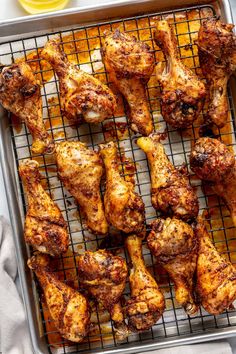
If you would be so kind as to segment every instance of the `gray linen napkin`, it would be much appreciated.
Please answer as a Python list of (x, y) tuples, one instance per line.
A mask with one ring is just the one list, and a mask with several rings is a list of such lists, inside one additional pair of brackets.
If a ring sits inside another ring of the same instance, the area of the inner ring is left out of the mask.
[(15, 282), (17, 274), (17, 266), (14, 243), (11, 229), (7, 221), (2, 217), (0, 217), (0, 351), (4, 354), (32, 354), (33, 352), (31, 345), (24, 307), (16, 286)]

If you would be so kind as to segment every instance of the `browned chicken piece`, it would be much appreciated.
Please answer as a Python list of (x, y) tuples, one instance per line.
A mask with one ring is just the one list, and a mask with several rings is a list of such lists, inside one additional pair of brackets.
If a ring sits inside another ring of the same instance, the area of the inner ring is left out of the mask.
[(98, 153), (90, 149), (88, 149), (84, 143), (71, 141), (62, 141), (64, 142), (57, 143), (55, 148), (56, 152), (55, 153), (59, 177), (70, 194), (76, 199), (85, 217), (87, 226), (94, 234), (106, 234), (108, 230), (108, 225), (105, 217), (103, 205), (100, 192), (100, 183), (103, 172), (103, 166), (102, 161)]
[(53, 201), (43, 187), (40, 180), (39, 165), (37, 161), (25, 159), (20, 165), (19, 170), (20, 177), (21, 176), (28, 202), (28, 208), (25, 221), (24, 232), (25, 241), (30, 245), (41, 252), (49, 254), (53, 256), (59, 255), (67, 251), (69, 242), (69, 235), (68, 235), (66, 223), (58, 206)]
[(105, 40), (102, 48), (103, 60), (105, 64), (111, 80), (122, 94), (127, 102), (128, 104), (128, 116), (130, 121), (131, 129), (135, 132), (147, 136), (153, 131), (153, 124), (146, 95), (145, 85), (149, 80), (154, 68), (154, 56), (148, 45), (139, 41), (135, 37), (125, 33), (121, 33), (118, 28), (114, 31), (105, 35)]
[(123, 311), (120, 303), (120, 299), (124, 290), (128, 271), (125, 260), (119, 256), (114, 256), (111, 252), (104, 250), (99, 250), (95, 252), (87, 251), (82, 255), (78, 257), (78, 272), (79, 280), (82, 284), (95, 299), (99, 303), (110, 312), (116, 331), (116, 335), (119, 339), (123, 339), (128, 336), (128, 329), (124, 321)]
[(74, 342), (81, 342), (88, 333), (90, 324), (90, 308), (87, 299), (79, 292), (68, 286), (59, 280), (54, 272), (50, 268), (50, 261), (48, 256), (39, 253), (28, 260), (28, 266), (34, 271), (43, 290), (48, 309), (56, 327), (62, 337)]
[(212, 190), (220, 197), (223, 199), (229, 210), (234, 224), (236, 227), (236, 167), (234, 155), (227, 147), (225, 144), (215, 139), (207, 138), (199, 138), (192, 150), (190, 157), (190, 164), (191, 168), (196, 174), (200, 178), (208, 181), (212, 181), (211, 186)]
[(120, 176), (117, 153), (117, 147), (113, 141), (109, 143), (100, 145), (100, 153), (104, 162), (106, 173), (106, 189), (104, 198), (105, 214), (108, 221), (111, 225), (126, 233), (136, 232), (137, 233), (141, 232), (144, 228), (145, 214), (145, 207), (141, 197), (134, 191), (135, 185), (131, 182), (126, 180)]
[(142, 137), (137, 140), (137, 144), (147, 155), (151, 173), (151, 196), (152, 204), (154, 208), (161, 211), (166, 214), (175, 216), (184, 220), (189, 220), (195, 218), (198, 214), (199, 206), (198, 199), (189, 183), (187, 176), (182, 173), (172, 165), (166, 154), (163, 146), (159, 141), (159, 134), (153, 134), (148, 137)]
[(29, 65), (22, 61), (21, 63), (15, 64), (9, 67), (5, 67), (0, 74), (0, 102), (3, 106), (6, 109), (17, 116), (25, 123), (31, 134), (33, 139), (32, 148), (32, 152), (36, 154), (40, 154), (45, 152), (49, 153), (53, 152), (54, 145), (46, 130), (43, 120), (42, 113), (42, 103), (40, 89), (40, 84), (36, 79)]
[(228, 119), (227, 81), (236, 68), (236, 37), (233, 31), (234, 25), (222, 23), (218, 18), (211, 18), (203, 22), (198, 33), (198, 48), (200, 64), (203, 74), (207, 80), (209, 87), (209, 104), (207, 114), (207, 123), (214, 123), (217, 127), (222, 128), (226, 123)]
[(157, 22), (155, 31), (154, 32), (154, 39), (156, 43), (161, 49), (165, 57), (166, 63), (159, 63), (156, 68), (156, 75), (162, 89), (161, 102), (161, 110), (163, 117), (168, 124), (175, 128), (185, 128), (192, 124), (193, 122), (198, 116), (203, 106), (205, 98), (206, 92), (204, 83), (197, 77), (193, 71), (184, 65), (179, 57), (176, 37), (175, 36), (172, 28), (165, 19)]
[(147, 239), (148, 246), (152, 254), (157, 257), (157, 262), (167, 271), (175, 285), (175, 296), (178, 303), (183, 306), (188, 315), (194, 314), (197, 312), (198, 308), (195, 301), (193, 293), (193, 276), (196, 269), (197, 257), (197, 239), (191, 226), (184, 222), (175, 218), (167, 218), (166, 220), (160, 219), (155, 220), (152, 224), (152, 230)]
[(74, 123), (81, 123), (85, 121), (88, 123), (99, 123), (112, 116), (116, 108), (116, 98), (110, 89), (100, 81), (91, 75), (81, 70), (76, 66), (69, 62), (65, 54), (61, 49), (58, 41), (54, 39), (47, 42), (41, 54), (42, 58), (48, 61), (55, 71), (59, 79), (60, 93), (60, 99), (63, 115), (70, 121)]
[(236, 166), (235, 164), (231, 172), (221, 181), (214, 183), (212, 186), (213, 191), (220, 197), (222, 198), (230, 212), (231, 216), (234, 226), (236, 226)]
[(216, 139), (210, 138), (208, 137), (198, 138), (191, 152), (190, 159), (190, 165), (193, 172), (201, 179), (217, 182), (223, 180), (232, 170), (235, 164), (235, 158), (233, 152), (229, 150), (227, 146), (223, 143)]
[(208, 313), (215, 315), (219, 314), (229, 308), (232, 303), (236, 298), (236, 271), (234, 267), (230, 262), (225, 260), (218, 252), (210, 239), (210, 237), (202, 219), (199, 218), (196, 230), (199, 246), (197, 265), (197, 285), (196, 290), (201, 304)]
[(164, 312), (165, 306), (165, 299), (158, 285), (155, 280), (146, 268), (142, 252), (142, 238), (135, 235), (131, 235), (126, 238), (125, 244), (132, 262), (132, 266), (129, 279), (131, 291), (131, 298), (126, 305), (126, 314), (127, 312), (129, 326), (131, 330), (141, 332), (149, 329), (157, 322)]

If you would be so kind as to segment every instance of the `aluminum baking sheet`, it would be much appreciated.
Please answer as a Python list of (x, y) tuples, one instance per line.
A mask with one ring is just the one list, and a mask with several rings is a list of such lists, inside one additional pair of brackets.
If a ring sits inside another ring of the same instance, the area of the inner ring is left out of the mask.
[[(146, 208), (147, 226), (157, 215), (151, 205), (150, 196), (150, 176), (146, 157), (136, 144), (137, 136), (128, 127), (125, 106), (122, 97), (111, 84), (101, 59), (100, 49), (105, 31), (113, 30), (119, 28), (148, 43), (155, 54), (156, 62), (163, 61), (163, 55), (152, 40), (152, 32), (158, 19), (166, 18), (173, 25), (178, 41), (180, 55), (184, 63), (201, 76), (195, 41), (201, 21), (219, 13), (219, 9), (225, 9), (225, 3), (213, 3), (200, 6), (163, 12), (147, 13), (133, 17), (111, 20), (95, 24), (81, 25), (76, 28), (30, 36), (0, 44), (0, 64), (6, 65), (26, 59), (42, 84), (43, 114), (47, 128), (55, 141), (70, 140), (79, 140), (86, 143), (91, 148), (97, 149), (100, 143), (112, 140), (118, 143), (122, 174), (127, 178), (135, 178), (137, 192), (142, 195)], [(40, 289), (27, 269), (26, 260), (32, 250), (24, 247), (22, 225), (27, 206), (22, 186), (17, 171), (19, 162), (27, 158), (34, 158), (39, 162), (43, 185), (61, 209), (69, 227), (70, 237), (70, 247), (68, 253), (54, 261), (56, 272), (61, 279), (71, 286), (78, 288), (76, 268), (76, 257), (87, 249), (94, 250), (105, 245), (116, 253), (128, 258), (123, 246), (122, 235), (112, 230), (108, 239), (92, 235), (86, 228), (79, 210), (72, 197), (63, 187), (57, 176), (57, 169), (52, 155), (30, 155), (31, 138), (25, 126), (15, 117), (10, 115), (10, 126), (6, 118), (1, 124), (3, 160), (6, 187), (9, 188), (9, 206), (14, 229), (19, 234), (16, 238), (19, 264), (32, 337), (36, 352), (50, 353), (108, 352), (137, 352), (166, 346), (213, 339), (236, 333), (236, 313), (233, 308), (219, 316), (211, 316), (201, 309), (197, 315), (189, 317), (175, 301), (173, 285), (166, 274), (155, 265), (155, 261), (144, 243), (143, 248), (144, 257), (148, 268), (160, 283), (166, 299), (166, 309), (161, 319), (147, 332), (140, 334), (133, 334), (123, 341), (116, 341), (109, 315), (92, 302), (92, 330), (84, 342), (76, 345), (61, 338), (53, 324)], [(114, 116), (101, 124), (73, 127), (61, 114), (58, 90), (58, 81), (48, 64), (40, 59), (40, 52), (47, 40), (54, 37), (59, 38), (70, 61), (109, 85), (118, 96), (119, 104)], [(161, 133), (162, 142), (171, 161), (178, 167), (186, 166), (189, 171), (189, 179), (199, 198), (201, 212), (207, 220), (210, 232), (218, 250), (234, 263), (236, 262), (236, 252), (235, 231), (228, 211), (207, 186), (203, 192), (200, 181), (190, 172), (188, 160), (191, 147), (198, 135), (199, 128), (203, 121), (202, 114), (192, 127), (182, 132), (177, 131), (166, 125), (160, 113), (160, 89), (154, 72), (148, 84), (147, 94), (156, 132)], [(229, 87), (229, 118), (226, 127), (212, 132), (233, 149), (235, 145), (233, 98)], [(123, 298), (129, 298), (129, 286), (128, 281)], [(19, 198), (19, 209), (16, 203), (16, 194)], [(16, 174), (12, 176), (11, 171), (15, 168)], [(22, 273), (26, 271), (27, 279)]]

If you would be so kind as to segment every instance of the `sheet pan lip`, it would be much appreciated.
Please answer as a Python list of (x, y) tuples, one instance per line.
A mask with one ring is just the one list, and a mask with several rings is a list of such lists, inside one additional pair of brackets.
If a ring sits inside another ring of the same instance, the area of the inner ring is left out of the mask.
[[(16, 24), (22, 23), (39, 22), (37, 21), (48, 19), (48, 20), (62, 17), (66, 15), (74, 15), (74, 14), (86, 12), (106, 9), (110, 9), (114, 7), (120, 7), (126, 5), (130, 5), (139, 3), (142, 4), (148, 3), (151, 1), (149, 0), (119, 0), (115, 2), (110, 1), (99, 5), (100, 4), (86, 6), (76, 7), (71, 8), (57, 11), (33, 15), (17, 17), (12, 19), (7, 19), (0, 22), (0, 31), (2, 30), (1, 29), (7, 26), (18, 25)], [(1, 34), (0, 32), (0, 36), (1, 38)]]
[[(80, 14), (98, 10), (100, 11), (113, 8), (119, 8), (123, 6), (133, 5), (135, 3), (136, 5), (141, 4), (145, 5), (151, 2), (150, 0), (119, 0), (115, 2), (115, 3), (109, 0), (108, 2), (101, 4), (91, 5), (87, 6), (75, 7), (54, 12), (45, 13), (33, 15), (17, 17), (12, 19), (7, 19), (0, 22), (0, 38), (6, 38), (6, 37), (19, 34), (17, 30), (17, 24), (29, 24), (38, 23), (42, 20), (51, 20), (63, 18), (65, 16)], [(214, 1), (223, 4), (225, 15), (229, 22), (233, 23), (232, 11), (229, 0), (216, 0)], [(2, 34), (1, 31), (9, 29), (11, 27), (11, 34)], [(201, 4), (194, 4), (197, 5), (202, 5), (207, 4), (207, 0), (203, 0)], [(189, 0), (189, 4), (188, 7), (191, 7), (191, 0)], [(50, 26), (44, 29), (50, 30)], [(16, 28), (16, 30), (12, 32), (12, 28)], [(26, 34), (23, 30), (20, 34)]]
[[(111, 349), (94, 350), (93, 353), (116, 354), (124, 354), (144, 352), (150, 350), (158, 349), (176, 346), (216, 340), (236, 335), (236, 327), (232, 328), (228, 327), (215, 329), (206, 333), (201, 333), (192, 335), (190, 334), (173, 339), (169, 338), (159, 340), (157, 339), (151, 343), (134, 344), (130, 343), (128, 347), (122, 346)], [(3, 139), (0, 139), (0, 162), (2, 167), (4, 183), (7, 193), (7, 199), (10, 217), (16, 248), (20, 240), (17, 236), (17, 234), (22, 227), (21, 218), (17, 219), (15, 215), (20, 214), (19, 205), (17, 199), (17, 192), (14, 184), (16, 176), (10, 168), (9, 162), (7, 158), (8, 153), (6, 143), (6, 126), (9, 126), (5, 112), (0, 106), (0, 135)], [(45, 352), (40, 349), (39, 341), (36, 335), (36, 330), (31, 311), (31, 308), (24, 270), (24, 261), (22, 256), (21, 258), (21, 251), (18, 247), (16, 254), (19, 270), (20, 283), (22, 289), (23, 299), (25, 306), (34, 353), (39, 354), (45, 354)], [(51, 18), (57, 16), (62, 16), (66, 14), (71, 14), (86, 11), (94, 11), (97, 9), (120, 6), (124, 4), (132, 4), (134, 1), (126, 0), (121, 0), (116, 3), (106, 3), (102, 5), (91, 6), (87, 6), (79, 9), (75, 8), (59, 11), (61, 12), (33, 16), (29, 16), (29, 20), (33, 19), (39, 21), (46, 18)], [(229, 22), (233, 23), (232, 17), (232, 13), (229, 0), (221, 0), (224, 10), (225, 19)], [(5, 20), (0, 25), (0, 29), (7, 24), (16, 24), (16, 20)], [(144, 4), (149, 2), (149, 0), (138, 0), (138, 2)], [(17, 18), (17, 20), (27, 22), (25, 17)], [(16, 163), (13, 155), (13, 163)]]
[(48, 12), (32, 15), (20, 16), (12, 19), (8, 19), (1, 21), (0, 26), (7, 24), (10, 24), (18, 22), (27, 22), (33, 20), (38, 20), (50, 18), (61, 17), (61, 16), (73, 14), (79, 12), (85, 12), (93, 10), (101, 10), (104, 8), (109, 8), (123, 5), (130, 4), (138, 2), (142, 3), (144, 2), (148, 2), (150, 0), (119, 0), (115, 3), (111, 1), (104, 3), (100, 4), (83, 6), (79, 7), (74, 7), (56, 11)]
[(234, 24), (233, 15), (231, 5), (229, 0), (221, 0), (222, 6), (223, 4), (224, 11), (224, 15), (228, 23), (230, 23)]
[(10, 222), (12, 229), (16, 252), (16, 256), (18, 267), (18, 271), (21, 289), (22, 291), (22, 297), (26, 313), (32, 345), (35, 354), (45, 354), (39, 348), (38, 342), (35, 333), (29, 298), (29, 294), (27, 288), (26, 278), (24, 268), (24, 262), (21, 250), (19, 246), (20, 241), (18, 236), (17, 236), (20, 231), (21, 218), (19, 204), (18, 204), (16, 187), (13, 182), (16, 182), (14, 173), (15, 172), (11, 171), (7, 157), (6, 129), (10, 125), (5, 121), (8, 120), (6, 111), (0, 106), (0, 137), (1, 135), (0, 144), (0, 162), (2, 169), (4, 184), (6, 192), (7, 201), (9, 212)]
[[(134, 346), (126, 348), (121, 347), (117, 347), (114, 349), (96, 350), (91, 353), (96, 354), (136, 354), (159, 349), (169, 348), (177, 346), (193, 344), (202, 343), (210, 341), (222, 339), (226, 337), (223, 332), (228, 329), (224, 329), (220, 332), (213, 333), (209, 332), (205, 334), (195, 334), (194, 336), (188, 335), (184, 337), (177, 339), (173, 339), (169, 338), (165, 340), (160, 341), (156, 340), (155, 342), (151, 343)], [(233, 337), (236, 333), (236, 329), (232, 329), (231, 331), (227, 331), (227, 337)], [(85, 351), (86, 354), (90, 352)], [(74, 354), (77, 352), (72, 352)]]
[[(15, 25), (23, 22), (25, 23), (33, 21), (38, 21), (53, 18), (53, 19), (57, 17), (62, 17), (66, 15), (71, 15), (91, 11), (101, 10), (105, 9), (109, 9), (113, 7), (118, 7), (126, 5), (132, 5), (133, 3), (137, 4), (138, 3), (142, 4), (149, 3), (151, 0), (118, 0), (115, 2), (110, 1), (102, 4), (100, 4), (77, 7), (70, 8), (62, 10), (45, 13), (38, 14), (34, 15), (22, 16), (4, 20), (0, 21), (0, 29), (7, 25)], [(222, 2), (224, 6), (225, 13), (226, 19), (233, 20), (231, 5), (229, 0), (223, 0)], [(191, 7), (191, 4), (188, 5)]]

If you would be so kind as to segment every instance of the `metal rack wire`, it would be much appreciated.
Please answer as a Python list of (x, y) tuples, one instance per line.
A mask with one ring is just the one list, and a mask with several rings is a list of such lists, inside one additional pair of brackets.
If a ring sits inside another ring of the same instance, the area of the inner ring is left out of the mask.
[[(212, 6), (205, 5), (190, 8), (159, 13), (150, 14), (91, 25), (78, 27), (72, 31), (57, 32), (39, 36), (34, 36), (6, 43), (0, 44), (0, 62), (4, 65), (9, 65), (23, 57), (31, 65), (42, 84), (43, 112), (48, 129), (55, 141), (79, 139), (92, 148), (97, 149), (98, 144), (113, 138), (118, 144), (120, 157), (124, 155), (135, 162), (136, 169), (134, 174), (137, 190), (145, 201), (147, 226), (157, 215), (151, 205), (150, 194), (150, 175), (146, 158), (135, 143), (137, 137), (129, 129), (121, 96), (119, 96), (119, 109), (113, 118), (95, 126), (84, 125), (79, 127), (72, 127), (65, 118), (61, 116), (58, 83), (58, 79), (51, 70), (40, 58), (40, 49), (53, 36), (59, 36), (68, 58), (79, 65), (81, 69), (90, 72), (110, 86), (109, 78), (101, 61), (100, 48), (105, 30), (113, 30), (118, 27), (134, 35), (139, 39), (148, 43), (155, 54), (157, 61), (163, 60), (162, 54), (151, 39), (156, 19), (166, 18), (173, 24), (177, 37), (182, 60), (198, 74), (200, 73), (195, 41), (200, 22), (210, 16), (214, 16), (215, 12)], [(173, 285), (166, 274), (155, 266), (155, 261), (144, 244), (143, 253), (148, 268), (160, 283), (165, 295), (167, 308), (161, 319), (148, 332), (132, 335), (123, 342), (116, 342), (112, 325), (102, 323), (101, 314), (98, 307), (95, 328), (82, 343), (78, 345), (69, 343), (58, 335), (49, 316), (42, 295), (35, 299), (39, 304), (44, 336), (48, 346), (48, 352), (74, 353), (102, 349), (121, 347), (128, 343), (147, 342), (151, 340), (180, 337), (186, 335), (204, 332), (236, 325), (236, 312), (232, 309), (219, 316), (211, 316), (201, 309), (199, 314), (189, 318), (175, 301)], [(124, 256), (129, 261), (123, 246), (122, 235), (113, 234), (106, 240), (102, 237), (93, 235), (84, 227), (82, 217), (73, 199), (58, 180), (56, 167), (52, 156), (31, 156), (31, 138), (24, 125), (19, 130), (12, 116), (12, 140), (17, 166), (22, 159), (33, 158), (38, 160), (43, 177), (42, 181), (51, 196), (61, 209), (68, 224), (70, 236), (70, 252), (56, 260), (56, 272), (60, 278), (74, 287), (78, 287), (76, 264), (76, 255), (88, 249), (94, 250), (105, 245), (111, 250)], [(162, 142), (171, 161), (177, 166), (184, 164), (189, 168), (188, 157), (192, 144), (197, 137), (199, 128), (202, 122), (202, 116), (186, 132), (179, 132), (166, 125), (161, 116), (159, 103), (160, 89), (153, 74), (149, 82), (147, 92), (151, 111), (156, 131), (164, 133)], [(212, 194), (208, 187), (202, 192), (200, 181), (190, 174), (190, 180), (198, 195), (200, 203), (200, 212), (204, 211), (209, 222), (211, 234), (218, 249), (232, 261), (236, 263), (236, 251), (234, 229), (228, 212), (219, 199)], [(214, 131), (225, 143), (234, 147), (235, 143), (234, 130), (234, 115), (231, 96), (229, 93), (229, 121), (225, 129)], [(21, 197), (25, 213), (27, 206), (20, 180)], [(129, 173), (125, 167), (127, 162), (123, 161), (122, 165), (124, 177)], [(129, 297), (129, 284), (127, 283), (124, 297)]]

